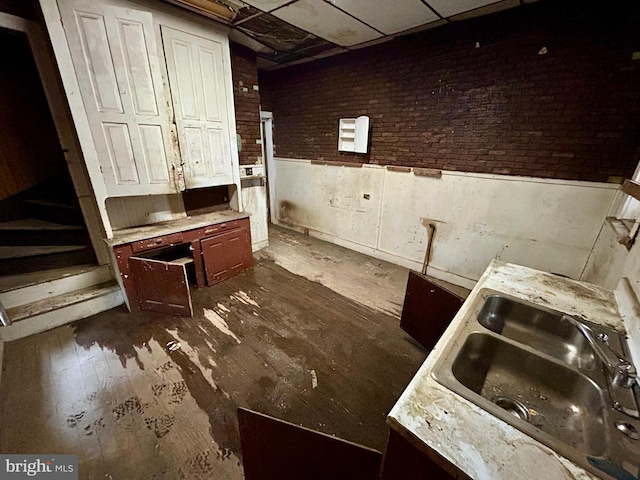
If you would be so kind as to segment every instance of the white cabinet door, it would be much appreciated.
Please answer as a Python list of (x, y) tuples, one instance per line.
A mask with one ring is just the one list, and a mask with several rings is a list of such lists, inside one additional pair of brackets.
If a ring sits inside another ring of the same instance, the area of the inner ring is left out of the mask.
[(170, 86), (181, 153), (185, 184), (187, 189), (228, 184), (233, 183), (231, 151), (227, 110), (227, 102), (232, 102), (227, 97), (224, 85), (223, 49), (221, 43), (167, 27), (162, 25), (162, 34)]
[(176, 193), (173, 170), (178, 153), (172, 138), (170, 108), (164, 94), (160, 64), (161, 59), (157, 46), (151, 13), (87, 0), (69, 0), (60, 3), (60, 10), (83, 100), (108, 194), (118, 196)]

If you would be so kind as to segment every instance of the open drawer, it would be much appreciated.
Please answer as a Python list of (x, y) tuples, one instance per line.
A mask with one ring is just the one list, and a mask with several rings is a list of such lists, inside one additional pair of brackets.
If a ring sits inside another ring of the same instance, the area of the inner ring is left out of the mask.
[(188, 243), (145, 252), (129, 258), (129, 263), (141, 310), (145, 310), (191, 317), (193, 313), (190, 291), (190, 281), (195, 275), (194, 261), (192, 252)]

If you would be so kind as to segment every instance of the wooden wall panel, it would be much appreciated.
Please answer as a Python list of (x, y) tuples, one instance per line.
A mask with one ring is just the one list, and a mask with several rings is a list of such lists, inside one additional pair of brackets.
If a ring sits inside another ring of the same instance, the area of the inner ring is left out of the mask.
[(66, 168), (64, 158), (36, 68), (26, 38), (23, 34), (1, 31), (0, 37), (0, 200), (25, 190), (61, 172)]
[(106, 207), (111, 224), (114, 230), (161, 222), (181, 218), (186, 216), (184, 205), (181, 196), (177, 194), (175, 195), (156, 195), (124, 197), (110, 197), (106, 199)]

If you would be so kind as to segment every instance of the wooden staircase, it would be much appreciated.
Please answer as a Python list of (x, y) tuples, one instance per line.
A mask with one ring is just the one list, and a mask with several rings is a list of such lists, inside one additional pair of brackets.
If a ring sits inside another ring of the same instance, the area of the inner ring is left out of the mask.
[(0, 203), (0, 303), (10, 324), (4, 327), (0, 321), (0, 341), (13, 340), (44, 331), (100, 312), (122, 304), (124, 300), (121, 290), (114, 280), (109, 265), (98, 266), (93, 248), (69, 179), (63, 176), (30, 189)]
[(9, 326), (0, 326), (0, 341), (11, 341), (54, 328), (101, 312), (116, 307), (124, 302), (122, 291), (113, 279), (109, 266), (85, 265), (9, 277), (0, 277), (0, 301), (10, 322)]
[(0, 276), (20, 274), (78, 265), (96, 264), (95, 254), (89, 240), (88, 233), (84, 226), (60, 224), (36, 218), (24, 218), (17, 220), (0, 222)]
[(77, 265), (96, 264), (96, 259), (77, 199), (74, 195), (72, 186), (67, 176), (60, 176), (0, 202), (0, 276), (13, 275)]

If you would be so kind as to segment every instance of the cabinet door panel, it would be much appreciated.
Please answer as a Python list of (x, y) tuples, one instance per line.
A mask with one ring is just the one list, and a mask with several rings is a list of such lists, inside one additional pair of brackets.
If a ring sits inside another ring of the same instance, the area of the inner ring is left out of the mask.
[(211, 285), (225, 279), (230, 277), (251, 266), (252, 262), (250, 235), (246, 229), (236, 229), (201, 241), (203, 259), (207, 284)]
[(59, 2), (62, 19), (99, 162), (107, 191), (110, 196), (120, 196), (176, 193), (170, 167), (175, 161), (177, 153), (171, 139), (171, 116), (164, 94), (158, 51), (151, 13), (84, 0), (68, 0)]
[(192, 305), (186, 268), (184, 263), (174, 263), (143, 258), (131, 257), (129, 263), (141, 309), (184, 316), (192, 316)]
[(225, 235), (221, 235), (216, 237), (202, 241), (202, 252), (204, 260), (207, 284), (212, 285), (221, 279), (221, 277), (227, 273), (227, 264), (225, 250)]
[(98, 112), (103, 113), (110, 112), (123, 113), (123, 109), (116, 80), (115, 68), (111, 60), (110, 49), (104, 15), (77, 12), (75, 20), (77, 25), (81, 48), (85, 58), (86, 77), (90, 82), (94, 101)]
[(220, 43), (170, 28), (162, 25), (162, 33), (172, 99), (176, 116), (176, 124), (181, 148), (186, 188), (196, 188), (217, 185), (229, 184), (233, 182), (229, 129), (226, 106), (228, 101), (223, 80), (224, 66), (222, 56), (223, 49)]
[(149, 174), (149, 182), (155, 184), (166, 184), (170, 182), (167, 166), (168, 165), (165, 148), (163, 141), (163, 135), (162, 128), (157, 125), (139, 125), (139, 131), (142, 144), (143, 158)]
[(139, 180), (138, 171), (133, 160), (134, 155), (131, 140), (130, 132), (126, 123), (111, 123), (105, 122), (102, 124), (108, 157), (111, 163), (113, 174), (118, 184), (122, 185), (129, 184), (139, 184)]
[(148, 53), (145, 47), (145, 35), (143, 23), (117, 18), (118, 33), (121, 40), (121, 48), (123, 56), (124, 70), (133, 102), (134, 112), (139, 115), (158, 115), (158, 109), (152, 75), (148, 59)]
[(400, 327), (408, 333), (426, 349), (431, 350), (440, 338), (464, 302), (464, 299), (432, 282), (423, 275), (410, 270), (408, 278), (406, 291), (401, 318)]
[(235, 270), (242, 269), (246, 262), (246, 230), (241, 230), (236, 234), (229, 236), (227, 244), (226, 254), (228, 266), (230, 270)]

